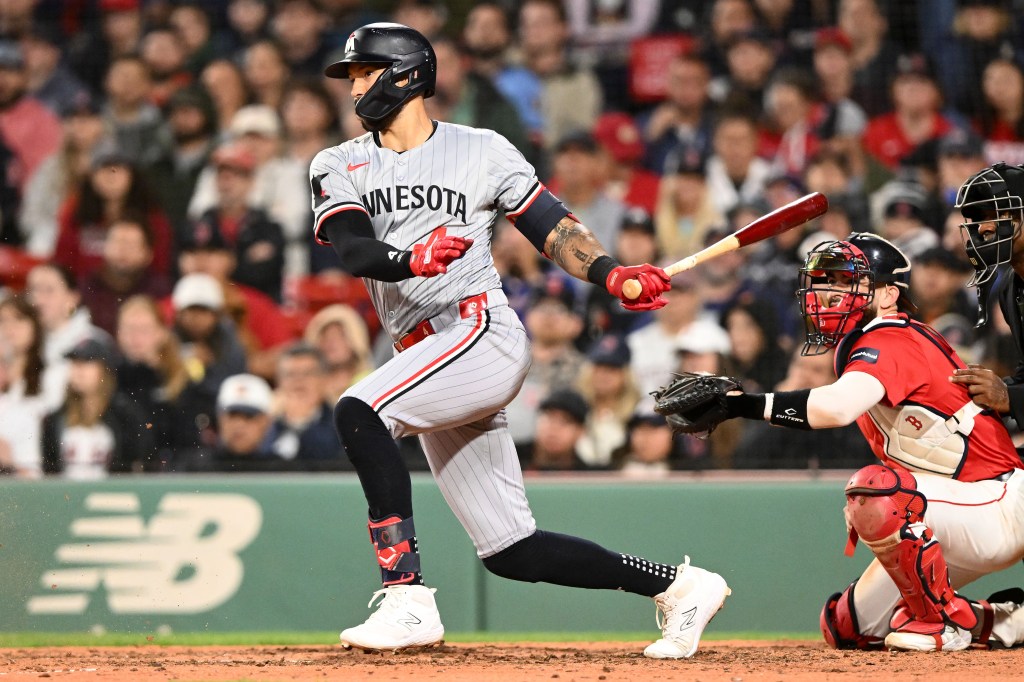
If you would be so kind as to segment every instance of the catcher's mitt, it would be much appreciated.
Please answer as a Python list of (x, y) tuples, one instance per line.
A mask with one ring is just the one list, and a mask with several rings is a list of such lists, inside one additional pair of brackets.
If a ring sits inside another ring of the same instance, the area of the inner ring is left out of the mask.
[(730, 377), (699, 373), (680, 373), (666, 386), (652, 393), (655, 400), (655, 411), (666, 417), (670, 426), (677, 432), (703, 436), (707, 436), (723, 421), (731, 417), (726, 405), (725, 395), (731, 391), (742, 391), (742, 386), (738, 380)]

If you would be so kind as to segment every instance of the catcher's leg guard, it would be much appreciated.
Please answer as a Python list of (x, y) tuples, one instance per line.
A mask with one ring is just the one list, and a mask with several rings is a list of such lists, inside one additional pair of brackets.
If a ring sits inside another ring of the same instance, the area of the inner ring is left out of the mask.
[(382, 584), (386, 586), (404, 584), (423, 584), (414, 526), (412, 518), (401, 519), (397, 515), (380, 520), (369, 520), (368, 525), (371, 542), (375, 550), (381, 573)]
[(955, 594), (950, 585), (947, 567), (940, 546), (922, 520), (927, 503), (923, 495), (916, 490), (916, 482), (911, 474), (879, 465), (870, 465), (855, 473), (846, 486), (847, 505), (846, 515), (854, 533), (860, 537), (876, 556), (896, 585), (903, 598), (890, 624), (894, 630), (935, 636), (941, 648), (941, 635), (947, 623), (969, 631), (977, 624), (977, 619), (967, 600)]
[(861, 634), (854, 605), (854, 590), (858, 581), (854, 580), (842, 593), (836, 592), (827, 599), (820, 615), (820, 624), (823, 635), (827, 643), (834, 649), (869, 649), (881, 647), (882, 639)]

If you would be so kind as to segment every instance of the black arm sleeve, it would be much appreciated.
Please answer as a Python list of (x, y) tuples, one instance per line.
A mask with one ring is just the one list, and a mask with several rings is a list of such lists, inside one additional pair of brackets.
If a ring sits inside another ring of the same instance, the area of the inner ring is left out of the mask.
[(369, 218), (364, 212), (352, 210), (340, 212), (326, 219), (320, 229), (326, 233), (345, 271), (355, 276), (371, 278), (379, 281), (394, 282), (405, 280), (414, 276), (409, 266), (411, 252), (398, 250), (376, 239)]
[(508, 215), (514, 216), (514, 223), (517, 229), (524, 234), (539, 252), (543, 253), (547, 238), (561, 220), (571, 212), (559, 200), (546, 189), (542, 189), (528, 206)]

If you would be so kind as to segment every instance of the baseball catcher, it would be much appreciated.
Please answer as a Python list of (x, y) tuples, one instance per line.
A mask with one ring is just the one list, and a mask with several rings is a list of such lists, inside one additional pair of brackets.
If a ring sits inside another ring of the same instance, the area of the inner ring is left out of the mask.
[(836, 383), (814, 389), (760, 394), (745, 393), (733, 378), (683, 374), (655, 394), (657, 408), (679, 432), (704, 434), (728, 418), (761, 419), (785, 428), (810, 429), (841, 427), (856, 421), (881, 463), (862, 468), (847, 482), (845, 517), (849, 532), (848, 555), (860, 539), (876, 556), (859, 580), (828, 598), (821, 614), (821, 628), (828, 643), (835, 648), (865, 648), (882, 645), (895, 650), (927, 651), (964, 649), (974, 642), (1011, 646), (1024, 641), (1024, 595), (1018, 590), (1003, 591), (989, 600), (971, 602), (954, 591), (979, 577), (1012, 566), (1024, 557), (1024, 477), (1021, 461), (998, 414), (975, 403), (966, 386), (951, 381), (952, 374), (967, 367), (949, 344), (933, 329), (908, 317), (915, 309), (908, 295), (911, 263), (895, 246), (874, 234), (861, 233), (814, 248), (803, 263), (797, 295), (806, 324), (805, 355), (835, 350)]

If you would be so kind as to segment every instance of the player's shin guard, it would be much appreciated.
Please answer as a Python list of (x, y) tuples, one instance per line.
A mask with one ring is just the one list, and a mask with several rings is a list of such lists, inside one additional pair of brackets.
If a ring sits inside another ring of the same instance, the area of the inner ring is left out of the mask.
[(381, 579), (384, 586), (403, 584), (419, 585), (423, 584), (413, 518), (402, 519), (397, 516), (392, 516), (381, 520), (369, 520), (368, 525), (371, 542), (375, 550), (381, 573)]
[(941, 648), (941, 635), (948, 623), (968, 631), (976, 625), (977, 619), (967, 600), (955, 594), (950, 585), (947, 566), (940, 545), (923, 522), (927, 501), (916, 489), (916, 482), (910, 473), (872, 464), (853, 475), (846, 488), (847, 502), (846, 516), (851, 526), (851, 540), (859, 537), (870, 548), (898, 588), (902, 597), (890, 625), (894, 630), (936, 637), (937, 648)]

